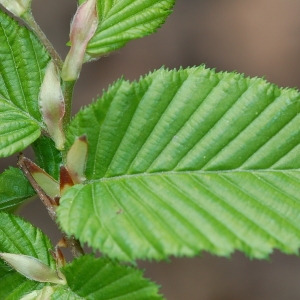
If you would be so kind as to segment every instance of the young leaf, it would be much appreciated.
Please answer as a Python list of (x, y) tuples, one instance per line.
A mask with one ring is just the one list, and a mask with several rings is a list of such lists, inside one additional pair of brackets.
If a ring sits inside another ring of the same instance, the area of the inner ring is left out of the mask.
[(118, 0), (116, 1), (98, 0), (97, 4), (99, 23), (97, 30), (92, 39), (89, 41), (86, 53), (92, 57), (98, 57), (102, 55), (116, 50), (124, 46), (127, 42), (153, 33), (164, 23), (167, 17), (171, 12), (171, 8), (173, 7), (175, 0)]
[(0, 156), (8, 156), (15, 152), (22, 150), (39, 137), (40, 133), (40, 127), (43, 127), (37, 99), (38, 100), (39, 89), (43, 80), (45, 69), (50, 58), (41, 44), (35, 36), (26, 28), (21, 26), (4, 12), (0, 11), (0, 43), (1, 47), (0, 60), (0, 126)]
[[(53, 269), (55, 271), (55, 261), (50, 254), (49, 251), (52, 247), (51, 243), (47, 237), (38, 229), (29, 223), (14, 215), (0, 212), (0, 252), (12, 253), (17, 254), (22, 254), (34, 257)], [(2, 277), (0, 281), (0, 299), (21, 299), (26, 294), (36, 289), (40, 289), (45, 285), (30, 280), (10, 268), (0, 268)]]
[(65, 104), (60, 82), (60, 78), (58, 69), (53, 61), (50, 61), (46, 69), (44, 79), (40, 89), (39, 98), (39, 104), (42, 115), (43, 120), (47, 127), (48, 132), (51, 137), (55, 143), (57, 149), (62, 150), (64, 146), (65, 138), (63, 130), (63, 117), (65, 113)]
[(35, 193), (29, 182), (20, 169), (14, 168), (10, 168), (1, 174), (0, 175), (0, 209), (7, 209), (20, 204), (27, 199), (35, 195)]
[[(120, 299), (125, 300), (139, 299), (144, 300), (164, 299), (158, 293), (158, 287), (153, 283), (142, 277), (142, 271), (136, 269), (128, 266), (122, 265), (105, 258), (99, 258), (97, 259), (91, 256), (83, 256), (78, 259), (74, 260), (71, 264), (67, 265), (62, 271), (66, 277), (70, 291), (64, 287), (61, 287), (53, 294), (52, 299), (56, 300), (69, 299), (82, 299), (91, 300), (95, 299), (100, 300)], [(69, 298), (66, 297), (67, 294)]]
[(78, 114), (73, 120), (68, 137), (70, 146), (77, 136), (86, 134), (89, 144), (86, 175), (89, 182), (85, 185), (75, 185), (62, 197), (58, 215), (62, 228), (69, 234), (73, 234), (82, 241), (112, 257), (124, 260), (143, 258), (163, 259), (170, 255), (195, 255), (204, 250), (219, 255), (228, 255), (236, 249), (242, 251), (251, 257), (265, 258), (275, 247), (286, 253), (297, 253), (300, 245), (300, 203), (299, 188), (300, 96), (294, 89), (281, 89), (258, 78), (249, 79), (235, 73), (217, 73), (202, 67), (176, 71), (159, 70), (137, 82), (117, 81), (103, 97)]

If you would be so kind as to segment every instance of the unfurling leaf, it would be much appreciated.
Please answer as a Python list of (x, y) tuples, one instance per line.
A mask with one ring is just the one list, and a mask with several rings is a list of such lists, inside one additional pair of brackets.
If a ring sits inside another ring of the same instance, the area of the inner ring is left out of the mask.
[(60, 83), (60, 79), (56, 65), (51, 60), (47, 67), (43, 83), (42, 83), (39, 95), (39, 102), (40, 108), (42, 115), (43, 120), (47, 127), (49, 134), (54, 141), (57, 149), (62, 150), (64, 146), (65, 138), (63, 130), (63, 117), (65, 113), (65, 105)]
[(66, 281), (63, 275), (60, 273), (58, 277), (58, 272), (34, 257), (29, 256), (20, 254), (6, 253), (0, 253), (0, 257), (8, 263), (12, 267), (18, 272), (30, 279), (40, 282), (48, 282), (58, 284), (66, 284)]
[(98, 24), (98, 21), (96, 5), (96, 0), (88, 0), (81, 5), (80, 5), (76, 13), (72, 22), (71, 27), (70, 36), (71, 48), (68, 54), (64, 63), (61, 76), (64, 81), (72, 81), (77, 80), (80, 73), (81, 68), (84, 61), (84, 57), (87, 45), (90, 40), (94, 34)]

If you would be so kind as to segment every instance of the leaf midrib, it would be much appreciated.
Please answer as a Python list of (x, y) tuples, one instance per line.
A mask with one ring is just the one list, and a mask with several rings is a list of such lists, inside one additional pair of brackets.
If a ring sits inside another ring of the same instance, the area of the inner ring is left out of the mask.
[(85, 184), (88, 184), (96, 182), (103, 182), (116, 181), (124, 179), (128, 179), (144, 177), (160, 176), (175, 175), (217, 175), (237, 173), (237, 174), (242, 173), (250, 173), (248, 174), (257, 173), (267, 173), (271, 172), (273, 173), (284, 174), (292, 172), (300, 172), (300, 169), (248, 169), (248, 170), (237, 168), (239, 169), (225, 170), (216, 170), (206, 171), (202, 170), (176, 171), (164, 171), (149, 173), (146, 172), (134, 174), (125, 174), (108, 177), (103, 177), (96, 179), (85, 180)]

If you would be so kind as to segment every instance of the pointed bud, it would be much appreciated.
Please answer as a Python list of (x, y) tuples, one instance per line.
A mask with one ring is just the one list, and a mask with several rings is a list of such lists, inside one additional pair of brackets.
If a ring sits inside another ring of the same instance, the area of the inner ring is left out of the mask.
[(39, 96), (39, 104), (44, 123), (46, 124), (49, 134), (54, 141), (57, 149), (62, 150), (64, 146), (65, 138), (63, 130), (63, 117), (65, 113), (65, 107), (62, 90), (61, 91), (60, 79), (57, 68), (51, 60), (47, 67), (42, 85), (41, 86)]
[(27, 169), (33, 178), (36, 182), (47, 195), (54, 199), (59, 196), (60, 196), (60, 186), (58, 182), (42, 169), (29, 159), (24, 157), (25, 158), (21, 158), (26, 165)]
[(86, 48), (89, 41), (93, 36), (97, 28), (98, 24), (98, 20), (96, 4), (96, 0), (88, 0), (81, 5), (80, 5), (77, 11), (71, 24), (70, 36), (71, 48), (69, 52), (63, 65), (62, 72), (61, 76), (64, 81), (74, 81), (78, 79), (84, 59)]
[(9, 11), (15, 15), (19, 17), (23, 15), (26, 12), (30, 10), (31, 2), (33, 0), (0, 0), (0, 4), (4, 7)]
[(12, 267), (18, 272), (30, 279), (40, 282), (48, 282), (62, 285), (66, 284), (66, 280), (62, 274), (58, 275), (56, 271), (52, 269), (47, 265), (35, 258), (30, 256), (20, 254), (4, 253), (0, 253), (0, 257), (8, 263)]
[(83, 135), (75, 140), (73, 144), (67, 154), (66, 162), (66, 166), (70, 175), (72, 179), (75, 184), (83, 182), (85, 179), (85, 171), (87, 156), (88, 146), (87, 139), (85, 135)]

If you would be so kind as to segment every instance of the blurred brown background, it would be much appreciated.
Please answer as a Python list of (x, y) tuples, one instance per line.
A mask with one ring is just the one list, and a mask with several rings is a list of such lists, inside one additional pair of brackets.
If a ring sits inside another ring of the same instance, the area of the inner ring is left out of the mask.
[[(156, 34), (130, 43), (124, 48), (108, 57), (84, 66), (80, 79), (76, 88), (74, 112), (82, 105), (87, 103), (111, 83), (122, 75), (132, 80), (164, 65), (169, 68), (187, 67), (204, 63), (209, 67), (219, 70), (235, 70), (250, 76), (264, 76), (268, 80), (281, 86), (300, 87), (299, 77), (300, 37), (300, 1), (293, 0), (178, 0), (173, 13), (162, 28)], [(161, 290), (169, 300), (300, 300), (300, 258), (285, 255), (275, 252), (268, 261), (251, 261), (238, 252), (229, 259), (214, 257), (208, 254), (192, 259), (171, 259), (170, 262), (150, 263), (141, 262), (140, 266), (146, 269), (146, 275), (162, 286)], [(33, 11), (42, 28), (64, 58), (67, 52), (68, 31), (70, 20), (76, 9), (76, 0), (33, 0)], [(58, 237), (45, 211), (37, 200), (24, 208), (22, 214), (25, 218), (29, 219), (45, 231), (56, 242)], [(7, 165), (9, 161), (3, 161), (2, 168)], [(11, 160), (15, 165), (15, 157)]]

